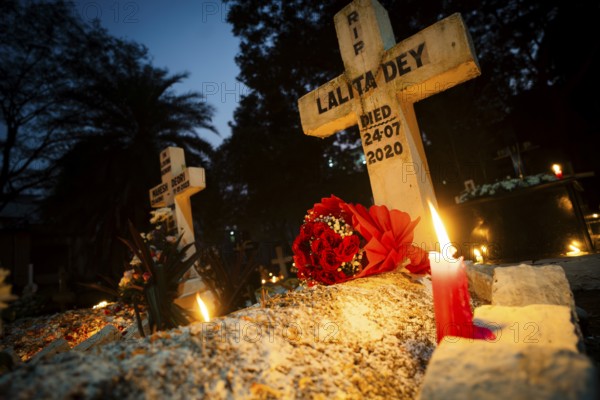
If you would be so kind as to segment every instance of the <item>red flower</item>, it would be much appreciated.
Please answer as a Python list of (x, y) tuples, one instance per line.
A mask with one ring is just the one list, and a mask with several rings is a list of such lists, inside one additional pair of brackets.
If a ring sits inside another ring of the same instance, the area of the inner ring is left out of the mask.
[(308, 211), (309, 220), (311, 221), (318, 217), (331, 215), (337, 218), (341, 218), (349, 223), (351, 215), (347, 211), (345, 207), (346, 203), (338, 197), (332, 195), (328, 198), (322, 198), (320, 203), (315, 203), (312, 209)]
[[(308, 281), (309, 287), (318, 282), (328, 285), (378, 273), (395, 270), (400, 264), (405, 265), (409, 272), (416, 274), (429, 272), (428, 253), (412, 244), (414, 229), (419, 220), (412, 221), (407, 213), (396, 210), (389, 211), (385, 206), (373, 206), (368, 210), (361, 205), (350, 205), (333, 195), (328, 198), (324, 198), (309, 211), (297, 237), (293, 243), (294, 261), (298, 270), (298, 278)], [(361, 252), (362, 238), (352, 231), (353, 227), (366, 240), (365, 253), (359, 267), (347, 264), (359, 259), (355, 257)], [(338, 231), (334, 231), (328, 223), (340, 224), (344, 237)], [(346, 225), (352, 221), (352, 228)]]
[(337, 270), (341, 264), (338, 259), (335, 253), (332, 249), (326, 249), (320, 253), (319, 263), (323, 270), (332, 272)]
[(329, 227), (326, 223), (322, 222), (313, 222), (308, 224), (313, 226), (311, 227), (312, 235), (312, 236), (317, 238), (322, 236), (323, 232), (324, 232), (331, 229)]
[(292, 248), (294, 255), (294, 262), (297, 268), (300, 269), (305, 268), (306, 264), (310, 262), (310, 246), (308, 238), (299, 235), (295, 240), (292, 246)]
[(342, 241), (335, 249), (336, 256), (337, 256), (340, 263), (348, 262), (352, 260), (359, 251), (360, 239), (355, 235), (351, 235), (345, 237)]
[(332, 246), (328, 243), (328, 241), (322, 238), (316, 238), (318, 239), (314, 239), (310, 245), (310, 250), (315, 254), (320, 254), (325, 251), (330, 250), (331, 250)]
[(328, 246), (334, 248), (338, 246), (341, 242), (342, 241), (341, 236), (328, 227), (325, 231), (323, 231), (319, 237), (322, 240), (326, 241), (328, 244)]

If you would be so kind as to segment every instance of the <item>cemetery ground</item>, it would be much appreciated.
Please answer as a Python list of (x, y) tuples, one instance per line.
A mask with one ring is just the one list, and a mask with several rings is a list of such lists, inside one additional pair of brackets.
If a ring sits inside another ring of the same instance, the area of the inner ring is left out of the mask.
[[(331, 286), (319, 286), (278, 296), (262, 304), (258, 304), (212, 321), (156, 333), (145, 339), (125, 337), (133, 325), (133, 310), (115, 302), (103, 308), (74, 310), (7, 323), (0, 347), (11, 348), (18, 358), (11, 372), (5, 370), (0, 378), (0, 393), (7, 392), (10, 398), (66, 398), (72, 396), (80, 398), (138, 398), (143, 395), (149, 398), (226, 398), (320, 398), (335, 398), (336, 393), (343, 393), (352, 398), (367, 396), (371, 398), (415, 398), (435, 346), (435, 326), (431, 296), (426, 286), (413, 282), (401, 273), (395, 272)], [(573, 290), (576, 305), (585, 311), (580, 320), (587, 354), (600, 367), (600, 255), (587, 255), (562, 264)], [(114, 326), (119, 333), (113, 342), (84, 352), (72, 349), (108, 324)], [(62, 353), (40, 360), (34, 354), (61, 337), (69, 343)], [(489, 303), (472, 294), (473, 306)], [(564, 259), (545, 261), (560, 264)]]

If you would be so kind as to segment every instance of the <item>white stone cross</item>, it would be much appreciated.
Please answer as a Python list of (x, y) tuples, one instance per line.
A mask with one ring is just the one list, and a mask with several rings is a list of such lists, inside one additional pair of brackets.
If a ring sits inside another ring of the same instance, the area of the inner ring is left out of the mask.
[[(177, 227), (178, 235), (182, 235), (181, 247), (195, 242), (190, 196), (206, 188), (204, 168), (186, 167), (184, 150), (176, 147), (168, 147), (160, 153), (161, 179), (162, 183), (149, 190), (151, 206), (155, 208), (175, 206), (175, 222)], [(187, 309), (194, 308), (195, 302), (195, 293), (206, 290), (206, 286), (202, 281), (195, 268), (191, 267), (184, 277), (184, 281), (180, 284), (178, 304)], [(188, 255), (195, 251), (195, 245), (188, 250)]]
[(375, 203), (408, 212), (413, 220), (420, 215), (422, 221), (416, 226), (414, 242), (431, 250), (437, 241), (426, 200), (436, 201), (413, 104), (417, 101), (447, 89), (479, 75), (480, 71), (469, 35), (459, 14), (455, 14), (438, 22), (396, 45), (387, 11), (375, 0), (355, 0), (335, 15), (334, 21), (345, 69), (344, 73), (304, 96), (298, 102), (304, 134), (321, 137), (326, 137), (358, 123)]
[(280, 276), (283, 276), (283, 279), (287, 278), (289, 274), (288, 275), (287, 263), (291, 263), (294, 259), (290, 256), (284, 257), (283, 253), (283, 249), (280, 245), (275, 247), (276, 258), (272, 259), (271, 262), (274, 265), (279, 265), (280, 270), (279, 273)]

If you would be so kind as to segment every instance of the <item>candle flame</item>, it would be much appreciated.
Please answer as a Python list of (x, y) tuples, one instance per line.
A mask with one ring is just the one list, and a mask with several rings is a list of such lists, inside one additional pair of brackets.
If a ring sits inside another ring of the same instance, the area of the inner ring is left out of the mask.
[(440, 217), (432, 203), (428, 201), (435, 229), (439, 244), (440, 252), (444, 256), (449, 255), (448, 259), (452, 259), (457, 250), (454, 246), (453, 247)]
[(578, 248), (578, 247), (573, 244), (570, 244), (569, 247), (574, 253), (578, 253), (582, 251)]
[(562, 171), (562, 169), (560, 165), (558, 164), (553, 164), (552, 166), (552, 170), (553, 170), (555, 174), (560, 174)]
[(479, 249), (474, 249), (474, 253), (475, 257), (479, 258), (482, 257), (481, 253)]
[(434, 226), (440, 247), (441, 248), (449, 244), (450, 244), (450, 240), (445, 229), (440, 217), (432, 203), (428, 202), (432, 216)]
[(209, 322), (210, 318), (208, 310), (206, 305), (201, 298), (198, 292), (196, 295), (196, 300), (198, 304), (200, 312), (204, 321), (205, 322)]

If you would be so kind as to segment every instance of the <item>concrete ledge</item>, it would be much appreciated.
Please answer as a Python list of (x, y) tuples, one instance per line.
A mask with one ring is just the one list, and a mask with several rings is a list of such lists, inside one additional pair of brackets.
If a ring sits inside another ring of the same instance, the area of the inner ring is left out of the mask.
[(513, 400), (528, 399), (566, 399), (589, 400), (596, 399), (597, 391), (596, 373), (593, 364), (586, 356), (560, 347), (541, 344), (531, 346), (449, 337), (444, 339), (434, 353), (428, 366), (419, 398), (423, 400), (474, 399), (482, 400), (503, 398)]
[(548, 304), (569, 306), (574, 312), (575, 307), (572, 293), (563, 268), (557, 265), (550, 265), (535, 267), (523, 264), (518, 266), (495, 268), (492, 289), (492, 304), (503, 306), (524, 306), (534, 304)]
[(478, 307), (474, 313), (474, 321), (476, 325), (489, 327), (496, 335), (495, 343), (509, 344), (538, 345), (553, 346), (576, 352), (583, 348), (569, 307), (563, 306), (539, 304), (522, 307), (484, 306)]

